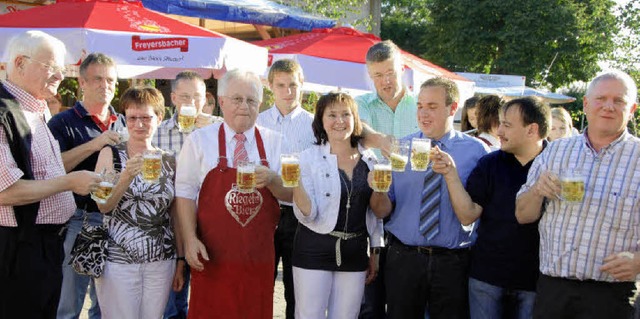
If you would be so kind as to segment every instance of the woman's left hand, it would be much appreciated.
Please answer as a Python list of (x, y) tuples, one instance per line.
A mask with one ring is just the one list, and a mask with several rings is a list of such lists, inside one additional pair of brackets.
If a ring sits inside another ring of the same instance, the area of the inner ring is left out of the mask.
[(184, 279), (184, 274), (186, 263), (186, 261), (182, 260), (184, 261), (178, 261), (176, 265), (176, 269), (174, 275), (173, 283), (172, 284), (172, 288), (174, 292), (178, 292), (182, 290), (184, 285), (185, 280)]
[(369, 257), (369, 264), (368, 266), (366, 275), (365, 284), (369, 284), (374, 281), (377, 276), (379, 267), (379, 255), (374, 253), (371, 253)]

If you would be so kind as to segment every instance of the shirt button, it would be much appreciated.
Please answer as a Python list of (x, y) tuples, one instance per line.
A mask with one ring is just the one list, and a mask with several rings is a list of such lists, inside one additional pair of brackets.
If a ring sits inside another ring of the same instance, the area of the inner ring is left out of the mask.
[(326, 156), (323, 155), (323, 159), (326, 159)]
[(327, 173), (326, 176), (327, 178), (330, 177), (330, 174)]
[(326, 197), (330, 197), (330, 193), (326, 193), (326, 195), (325, 193)]

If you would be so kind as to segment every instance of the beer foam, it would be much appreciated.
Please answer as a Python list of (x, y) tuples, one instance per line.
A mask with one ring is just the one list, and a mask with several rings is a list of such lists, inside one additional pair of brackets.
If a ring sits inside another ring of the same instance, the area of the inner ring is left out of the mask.
[(100, 187), (112, 187), (114, 186), (113, 183), (105, 181), (101, 181), (99, 184)]
[(393, 159), (401, 161), (406, 163), (407, 161), (408, 163), (408, 156), (404, 156), (396, 153), (391, 153), (390, 156)]
[(413, 141), (412, 146), (413, 150), (416, 152), (424, 153), (429, 151), (430, 149), (431, 148), (429, 143), (428, 142), (418, 141)]
[(281, 159), (281, 163), (284, 164), (298, 164), (299, 162), (299, 160), (295, 158), (288, 157), (284, 157), (282, 158)]
[(391, 170), (391, 165), (389, 164), (374, 164), (374, 170)]
[(162, 153), (147, 153), (143, 154), (143, 159), (161, 159), (162, 157)]
[(189, 116), (195, 116), (197, 112), (196, 108), (193, 106), (191, 106), (183, 105), (180, 110), (180, 115)]
[(255, 171), (255, 167), (251, 166), (239, 166), (238, 168), (237, 166), (237, 171), (241, 173), (254, 173)]

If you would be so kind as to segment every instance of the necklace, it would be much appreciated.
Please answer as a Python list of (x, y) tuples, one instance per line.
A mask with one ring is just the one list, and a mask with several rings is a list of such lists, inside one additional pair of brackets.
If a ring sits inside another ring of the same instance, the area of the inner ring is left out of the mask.
[[(345, 207), (345, 221), (343, 229), (343, 235), (347, 235), (347, 228), (350, 206), (351, 208), (351, 200), (353, 193), (353, 187), (356, 167), (354, 167), (352, 173), (352, 177), (351, 182), (349, 185), (344, 177), (340, 173), (338, 174), (340, 178), (342, 183), (344, 183), (347, 194), (347, 201)], [(340, 249), (342, 237), (338, 237), (336, 244), (336, 262), (337, 266), (341, 266), (341, 247)], [(346, 172), (345, 175), (346, 177)]]

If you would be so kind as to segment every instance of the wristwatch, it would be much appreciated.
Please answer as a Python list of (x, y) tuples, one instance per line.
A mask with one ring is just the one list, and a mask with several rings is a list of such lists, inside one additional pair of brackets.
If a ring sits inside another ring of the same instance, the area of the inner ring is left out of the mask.
[(184, 261), (186, 264), (186, 259), (183, 255), (182, 257), (177, 257), (176, 259), (176, 263), (180, 261)]
[(371, 249), (370, 248), (371, 254), (380, 255), (380, 252), (381, 248), (379, 247), (373, 247)]

